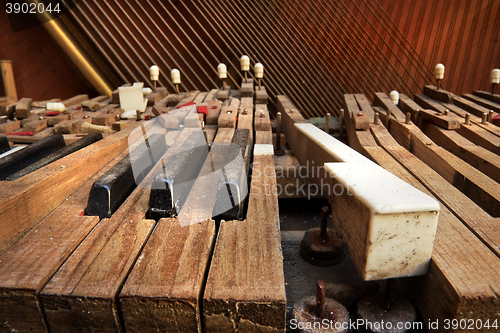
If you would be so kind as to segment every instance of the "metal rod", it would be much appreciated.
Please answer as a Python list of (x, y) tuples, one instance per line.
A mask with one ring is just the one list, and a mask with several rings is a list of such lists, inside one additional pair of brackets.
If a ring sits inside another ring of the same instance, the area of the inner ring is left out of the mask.
[(330, 113), (326, 113), (325, 120), (325, 131), (328, 135), (329, 132), (330, 118)]

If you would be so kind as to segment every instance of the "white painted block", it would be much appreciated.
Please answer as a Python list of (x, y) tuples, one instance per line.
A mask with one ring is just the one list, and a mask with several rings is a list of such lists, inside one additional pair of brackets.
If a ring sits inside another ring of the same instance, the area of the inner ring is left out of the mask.
[(119, 87), (119, 92), (120, 108), (127, 110), (138, 110), (144, 112), (146, 108), (147, 104), (147, 100), (144, 99), (143, 95), (143, 91), (142, 91), (144, 83), (142, 82), (135, 82), (132, 86), (126, 87)]
[[(366, 221), (361, 221), (368, 224), (365, 239), (365, 249), (359, 253), (364, 253), (363, 265), (359, 264), (359, 258), (353, 258), (364, 280), (374, 280), (397, 277), (416, 276), (426, 274), (432, 253), (440, 208), (439, 202), (413, 187), (379, 166), (374, 164), (367, 164), (341, 163), (326, 163), (325, 168), (335, 179), (334, 183), (343, 185), (344, 195), (351, 195), (370, 212)], [(336, 193), (340, 194), (341, 190), (337, 189)], [(332, 213), (335, 214), (335, 206)]]

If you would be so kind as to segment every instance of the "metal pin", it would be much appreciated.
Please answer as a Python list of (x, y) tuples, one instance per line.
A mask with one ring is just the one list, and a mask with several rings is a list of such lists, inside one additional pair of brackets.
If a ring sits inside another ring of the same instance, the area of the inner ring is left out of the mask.
[(115, 117), (118, 122), (120, 119), (120, 115), (117, 114)]
[(444, 113), (445, 116), (448, 116), (449, 114), (449, 110), (445, 110)]
[(405, 124), (410, 124), (411, 120), (411, 114), (412, 113), (408, 112), (406, 114)]
[(374, 124), (377, 125), (379, 124), (379, 114), (377, 111), (374, 116)]
[(141, 120), (141, 113), (138, 109), (136, 112), (136, 118), (138, 121)]
[(293, 108), (291, 108), (290, 111), (292, 113), (296, 110)]
[(248, 109), (244, 109), (243, 114), (243, 115), (247, 115), (248, 113)]
[(492, 110), (491, 109), (488, 113), (488, 122), (491, 123), (492, 123), (493, 119), (494, 111)]
[(488, 114), (487, 113), (483, 113), (482, 116), (481, 123), (483, 124), (487, 124), (487, 118)]
[(324, 280), (318, 280), (317, 284), (316, 305), (316, 313), (319, 318), (323, 318), (325, 314), (326, 291), (326, 284)]
[(320, 234), (322, 239), (324, 240), (328, 239), (327, 228), (328, 220), (328, 216), (329, 210), (328, 206), (324, 206), (323, 208), (322, 206), (321, 217), (321, 232)]
[(329, 131), (330, 117), (330, 113), (326, 113), (325, 120), (325, 131), (328, 135)]
[(339, 140), (342, 140), (343, 136), (343, 126), (344, 110), (342, 109), (340, 109), (339, 114)]
[(280, 151), (281, 149), (281, 112), (277, 112), (276, 125), (276, 151)]
[(260, 112), (259, 117), (264, 117), (265, 115), (264, 110), (262, 109), (258, 111)]
[(385, 309), (388, 311), (392, 308), (394, 295), (394, 292), (396, 288), (396, 283), (395, 279), (390, 279), (386, 281), (385, 295), (384, 293)]
[(466, 125), (470, 126), (470, 115), (471, 117), (470, 113), (467, 113), (465, 116), (465, 123)]

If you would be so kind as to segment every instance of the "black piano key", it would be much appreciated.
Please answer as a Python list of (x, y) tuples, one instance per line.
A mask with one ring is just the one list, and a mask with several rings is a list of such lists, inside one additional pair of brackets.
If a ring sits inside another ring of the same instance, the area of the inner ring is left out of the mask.
[(6, 136), (0, 136), (0, 154), (2, 154), (10, 150), (10, 145), (8, 140)]
[(167, 145), (165, 139), (165, 135), (159, 134), (151, 134), (147, 141), (142, 142), (130, 153), (102, 176), (92, 185), (85, 214), (91, 216), (98, 216), (101, 218), (110, 217), (119, 207), (151, 170), (156, 163), (160, 160), (167, 150)]
[(212, 216), (226, 220), (242, 219), (245, 207), (248, 190), (248, 171), (245, 162), (245, 157), (248, 152), (247, 148), (249, 144), (249, 129), (236, 129), (231, 144), (230, 148), (224, 162), (217, 189), (217, 197)]
[(153, 182), (150, 197), (148, 213), (148, 218), (158, 220), (161, 218), (175, 216), (179, 212), (187, 197), (192, 186), (202, 167), (204, 162), (208, 155), (208, 147), (203, 131), (197, 131), (192, 134), (184, 143), (175, 154), (164, 161), (164, 165), (156, 176)]
[(60, 149), (66, 146), (63, 135), (51, 135), (24, 148), (0, 159), (0, 180), (4, 180), (8, 177), (34, 163), (50, 155)]
[(94, 133), (86, 135), (80, 139), (65, 147), (55, 152), (44, 158), (43, 158), (6, 178), (6, 180), (15, 180), (24, 176), (53, 162), (64, 157), (89, 145), (102, 139), (103, 137), (101, 133)]

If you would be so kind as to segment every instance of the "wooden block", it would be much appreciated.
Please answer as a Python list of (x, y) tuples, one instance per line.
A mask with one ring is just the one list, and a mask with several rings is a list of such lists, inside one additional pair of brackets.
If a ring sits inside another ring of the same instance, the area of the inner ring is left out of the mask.
[(450, 103), (453, 101), (454, 95), (451, 93), (445, 90), (441, 89), (437, 90), (437, 87), (436, 87), (432, 85), (425, 85), (424, 88), (424, 94), (429, 97), (435, 100), (437, 100), (446, 103)]
[(166, 88), (164, 87), (157, 87), (157, 92), (153, 92), (146, 95), (145, 97), (148, 101), (148, 106), (153, 106), (157, 103), (164, 97), (166, 96), (168, 92)]
[[(129, 135), (141, 122), (134, 122), (131, 126), (118, 133), (80, 150), (26, 176), (16, 181), (3, 184), (3, 194), (0, 198), (0, 223), (2, 232), (0, 234), (0, 251), (8, 247), (17, 241), (28, 231), (58, 206), (72, 193), (121, 152), (128, 147)], [(131, 138), (139, 136), (134, 132)], [(29, 210), (30, 214), (25, 214)]]
[(253, 99), (250, 97), (242, 97), (240, 105), (240, 111), (238, 115), (237, 128), (240, 129), (249, 129), (250, 133), (250, 137), (249, 139), (252, 144), (253, 142), (253, 132), (254, 114)]
[(227, 105), (238, 108), (240, 105), (240, 101), (239, 97), (237, 98), (231, 96), (228, 101), (230, 103)]
[(229, 98), (230, 94), (230, 89), (221, 89), (217, 91), (216, 99), (217, 99), (223, 102), (227, 100)]
[(456, 131), (464, 137), (469, 140), (475, 144), (484, 148), (500, 156), (500, 137), (473, 123), (469, 125), (462, 123), (460, 128)]
[(484, 98), (475, 95), (469, 94), (465, 94), (461, 96), (489, 110), (492, 110), (498, 113), (500, 113), (500, 104), (494, 102)]
[(500, 182), (500, 157), (482, 147), (474, 145), (473, 143), (463, 137), (458, 133), (454, 131), (450, 131), (442, 129), (430, 123), (425, 123), (422, 128), (422, 131), (432, 140), (438, 145), (444, 148), (485, 174), (497, 182)]
[(213, 141), (216, 135), (217, 129), (217, 125), (205, 125), (205, 128), (204, 126), (203, 130), (206, 136), (207, 142), (209, 144), (211, 144)]
[(11, 60), (0, 60), (0, 69), (2, 73), (2, 78), (5, 94), (11, 101), (11, 103), (18, 100), (17, 92), (15, 82), (12, 66)]
[(434, 111), (426, 109), (421, 109), (419, 112), (419, 122), (424, 120), (445, 129), (459, 129), (461, 125), (457, 118), (453, 117), (445, 116), (444, 114)]
[(99, 102), (90, 100), (86, 100), (86, 101), (81, 102), (82, 110), (95, 112), (95, 111), (99, 110), (100, 106)]
[(238, 116), (238, 108), (233, 106), (223, 106), (221, 110), (218, 120), (218, 127), (221, 128), (235, 128), (236, 126), (236, 120)]
[[(118, 331), (121, 322), (116, 314), (118, 304), (115, 303), (119, 294), (120, 287), (131, 269), (154, 226), (155, 221), (138, 219), (131, 222), (127, 221), (120, 224), (102, 248), (93, 246), (96, 241), (96, 234), (103, 232), (101, 228), (95, 229), (66, 262), (58, 272), (41, 292), (41, 299), (45, 305), (45, 313), (52, 332), (67, 332), (77, 329)], [(81, 262), (75, 263), (74, 260), (79, 259), (83, 255), (94, 259), (90, 264), (84, 267)], [(69, 266), (80, 265), (76, 270), (71, 272), (73, 276), (68, 277), (63, 273), (68, 272)], [(83, 273), (81, 269), (86, 269)]]
[(121, 115), (124, 111), (125, 110), (121, 109), (115, 108), (117, 109), (110, 109), (101, 112), (92, 117), (92, 124), (99, 125), (106, 125), (111, 124), (117, 121), (117, 116)]
[(394, 102), (384, 93), (378, 92), (374, 94), (374, 100), (373, 104), (376, 106), (382, 107), (383, 109), (391, 111), (391, 113), (398, 121), (403, 122), (404, 122), (406, 117), (404, 113), (401, 111), (399, 107), (394, 104)]
[(16, 130), (21, 128), (21, 121), (17, 120), (15, 121), (9, 121), (0, 125), (0, 133), (10, 133)]
[(208, 108), (208, 113), (206, 117), (206, 124), (209, 125), (217, 125), (219, 116), (222, 106), (222, 102), (219, 100), (209, 100), (208, 103), (207, 110)]
[(407, 96), (404, 94), (400, 94), (399, 97), (399, 101), (398, 106), (401, 111), (406, 115), (408, 112), (411, 113), (411, 120), (415, 123), (417, 122), (419, 110), (423, 108), (422, 107), (416, 103)]
[(91, 118), (81, 119), (83, 118), (78, 118), (76, 119), (70, 119), (64, 120), (60, 122), (56, 125), (54, 127), (54, 133), (57, 134), (74, 134), (81, 133), (83, 124), (87, 123), (91, 123), (92, 119)]
[(352, 114), (350, 118), (354, 126), (354, 130), (365, 130), (370, 128), (370, 122), (372, 121), (366, 113), (359, 109), (358, 105), (355, 98), (353, 94), (344, 94), (344, 108), (345, 112), (349, 112)]
[(255, 89), (255, 104), (263, 104), (267, 105), (268, 101), (268, 95), (266, 90), (265, 87), (261, 87), (260, 91), (257, 86)]
[(276, 192), (272, 190), (276, 185), (272, 145), (256, 145), (254, 149), (254, 163), (247, 218), (243, 221), (230, 221), (221, 223), (208, 276), (203, 302), (203, 311), (207, 332), (218, 332), (256, 331), (267, 332), (284, 331), (285, 324), (286, 301), (279, 225), (278, 204)]
[(60, 102), (65, 105), (66, 108), (68, 108), (75, 105), (79, 105), (82, 102), (89, 99), (87, 94), (79, 94), (81, 95), (77, 95), (63, 101)]
[(480, 91), (473, 91), (473, 95), (478, 96), (485, 99), (489, 100), (495, 103), (500, 104), (500, 95), (496, 94), (491, 94), (490, 92)]
[(193, 102), (198, 105), (204, 101), (208, 93), (206, 92), (202, 92), (200, 93), (196, 96), (197, 97), (193, 99)]
[(254, 86), (252, 81), (252, 83), (248, 82), (249, 83), (243, 83), (245, 82), (243, 78), (243, 82), (241, 85), (241, 97), (252, 97), (253, 99), (254, 91)]
[(126, 331), (146, 331), (154, 327), (166, 332), (174, 330), (186, 332), (190, 331), (194, 332), (201, 331), (200, 294), (203, 289), (203, 279), (208, 263), (215, 231), (215, 224), (213, 220), (182, 227), (177, 219), (160, 219), (139, 258), (135, 264), (120, 294), (120, 304)]
[(47, 128), (47, 119), (40, 119), (42, 120), (38, 120), (32, 121), (24, 125), (23, 128), (25, 131), (37, 133), (46, 128)]
[(205, 103), (207, 103), (212, 100), (215, 100), (217, 96), (218, 89), (213, 89), (209, 92), (208, 92), (203, 101)]
[(30, 112), (33, 100), (30, 98), (21, 98), (16, 104), (15, 112), (16, 118), (21, 119), (27, 118), (30, 116)]
[(255, 144), (268, 144), (272, 145), (273, 144), (272, 133), (273, 132), (267, 131), (256, 131), (255, 134)]
[(120, 131), (127, 127), (130, 121), (126, 120), (121, 120), (123, 121), (118, 121), (112, 124), (112, 129), (118, 131)]
[[(461, 108), (470, 113), (475, 115), (480, 118), (482, 117), (484, 113), (488, 114), (489, 113), (491, 109), (486, 108), (471, 101), (465, 98), (458, 96), (453, 96), (453, 104)], [(494, 116), (499, 114), (495, 112), (494, 112)]]
[(256, 132), (259, 131), (271, 131), (271, 125), (270, 116), (267, 107), (267, 105), (263, 104), (256, 104), (255, 106), (254, 123), (254, 127)]

